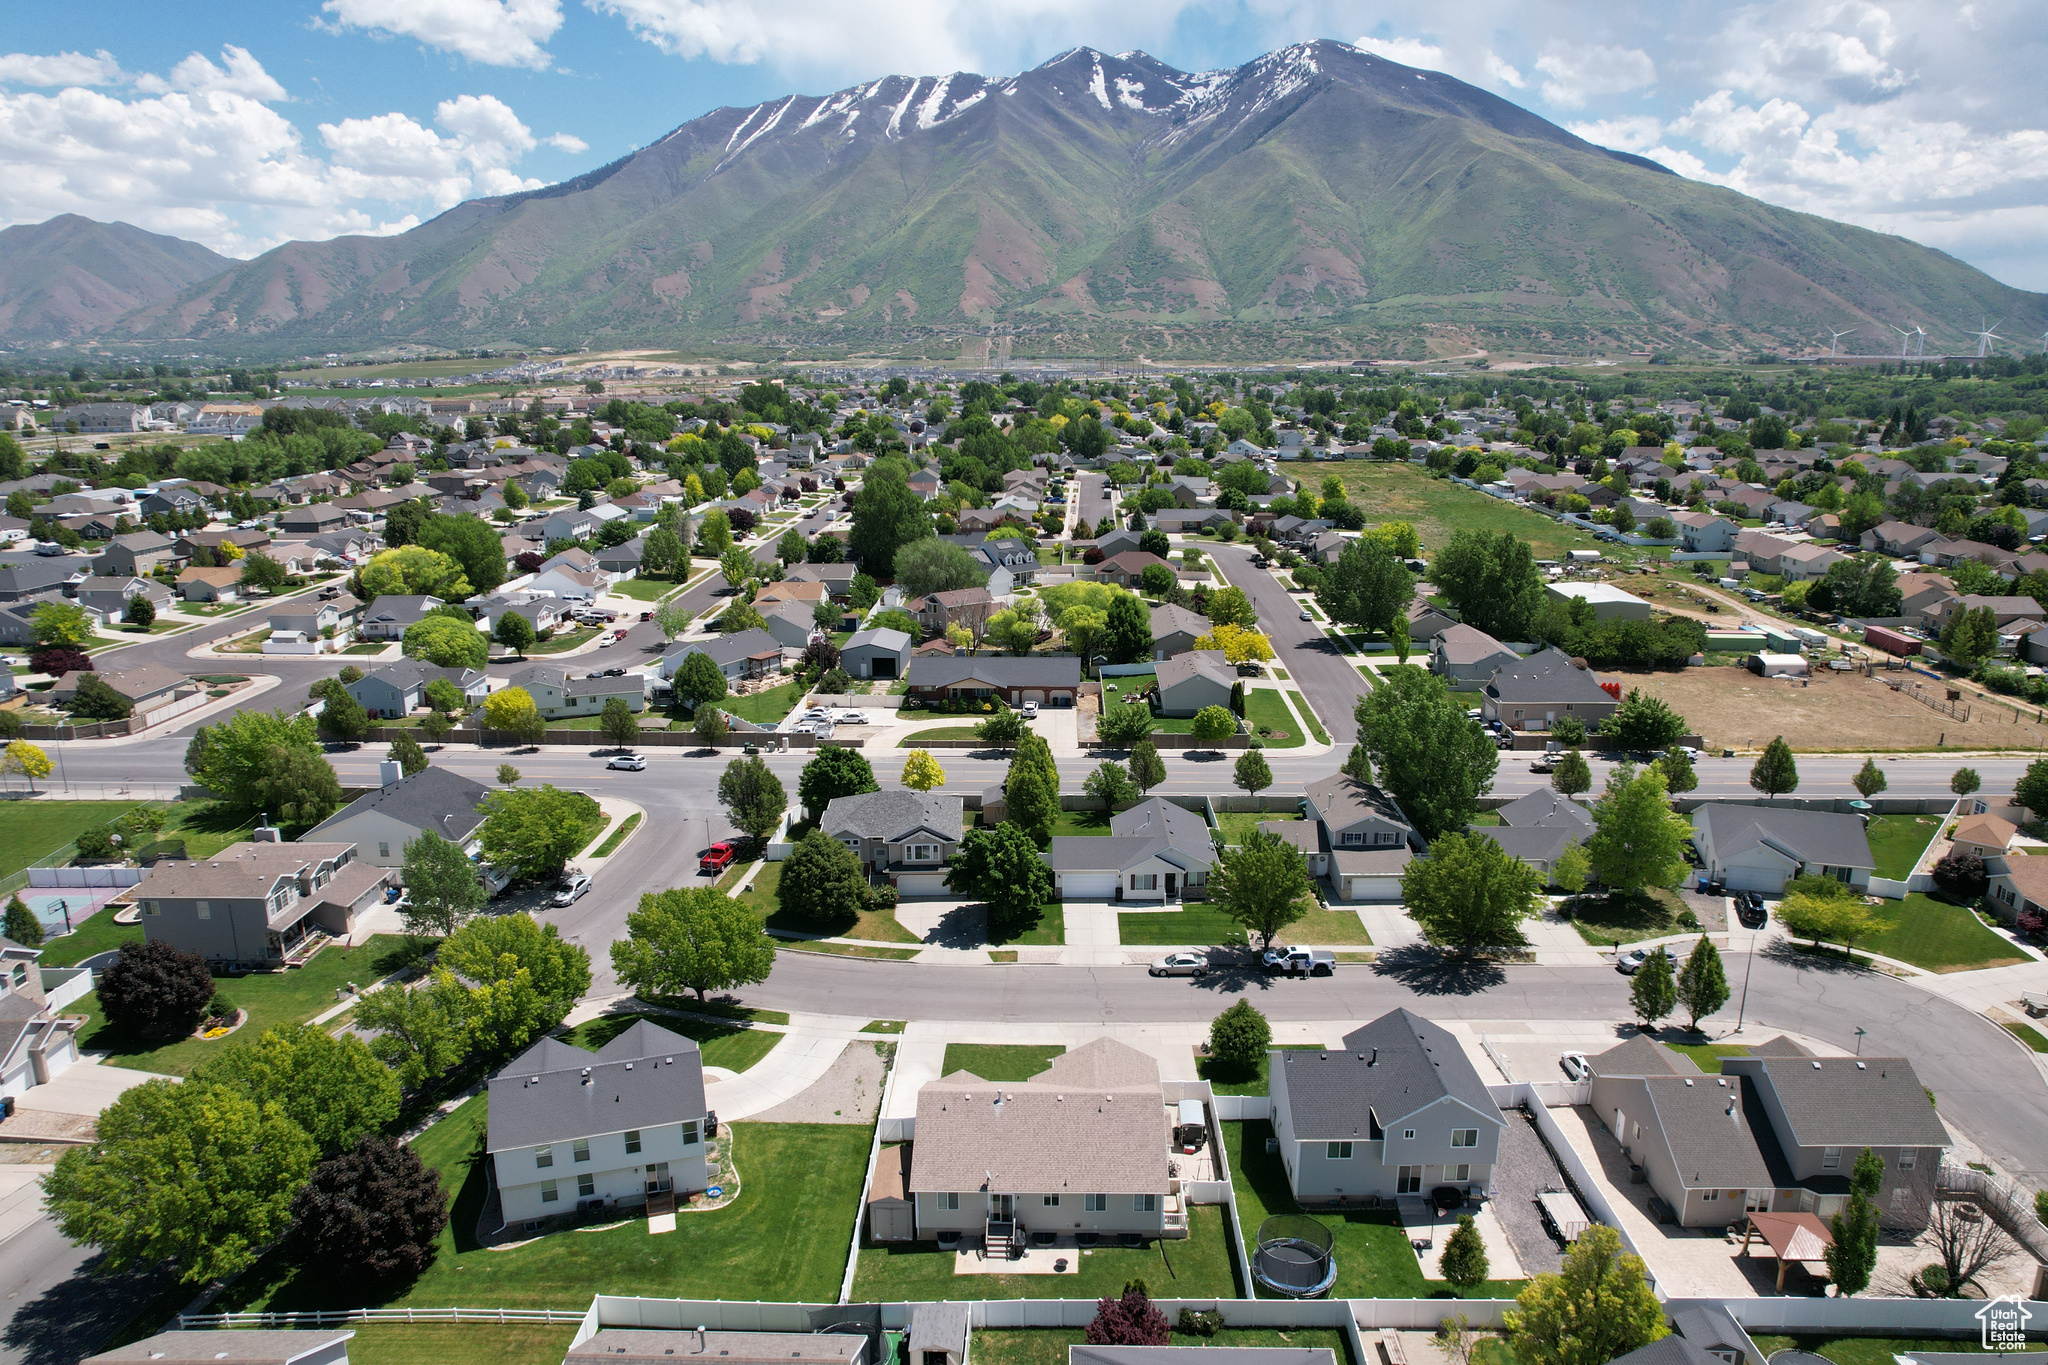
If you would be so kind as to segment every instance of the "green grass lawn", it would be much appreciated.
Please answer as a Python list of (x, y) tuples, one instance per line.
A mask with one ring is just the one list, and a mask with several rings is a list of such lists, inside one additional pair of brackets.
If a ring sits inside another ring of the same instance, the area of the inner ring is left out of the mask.
[(1062, 902), (1046, 902), (1036, 908), (1035, 918), (1028, 923), (1002, 928), (990, 926), (988, 941), (991, 945), (1055, 946), (1064, 944), (1064, 919)]
[(363, 656), (381, 654), (390, 647), (390, 641), (369, 641), (348, 646), (341, 651), (341, 654)]
[(188, 858), (196, 859), (209, 857), (234, 844), (248, 840), (255, 826), (255, 818), (234, 808), (216, 802), (197, 801), (179, 803), (171, 808), (171, 816), (160, 838), (179, 838), (185, 840)]
[(70, 966), (101, 952), (117, 949), (124, 941), (141, 941), (143, 934), (140, 924), (124, 926), (114, 924), (116, 907), (108, 906), (80, 923), (72, 933), (48, 939), (43, 946), (40, 962), (43, 966), (57, 967)]
[[(1490, 1281), (1461, 1296), (1445, 1282), (1424, 1280), (1417, 1253), (1409, 1246), (1395, 1213), (1359, 1211), (1313, 1215), (1333, 1232), (1337, 1278), (1330, 1295), (1334, 1298), (1514, 1297), (1525, 1281)], [(1266, 1139), (1273, 1133), (1269, 1121), (1223, 1123), (1224, 1140), (1228, 1144), (1239, 1222), (1249, 1243), (1255, 1244), (1258, 1228), (1267, 1216), (1303, 1212), (1292, 1196), (1280, 1157), (1266, 1152)]]
[(1752, 1337), (1758, 1348), (1768, 1356), (1782, 1350), (1795, 1348), (1820, 1355), (1838, 1365), (1893, 1365), (1894, 1356), (1926, 1353), (1979, 1353), (1983, 1349), (1979, 1340), (1967, 1337), (1928, 1339), (1870, 1336), (1856, 1337), (1794, 1336), (1757, 1334)]
[(964, 1070), (990, 1082), (1024, 1082), (1041, 1073), (1053, 1058), (1068, 1050), (1061, 1044), (1035, 1045), (982, 1045), (947, 1044), (940, 1075), (948, 1075)]
[(699, 1043), (705, 1065), (741, 1072), (750, 1068), (783, 1040), (784, 1034), (748, 1027), (742, 1022), (727, 1023), (663, 1015), (622, 1014), (605, 1017), (576, 1026), (565, 1035), (565, 1041), (589, 1051), (596, 1051), (641, 1018)]
[(1618, 893), (1610, 896), (1582, 896), (1573, 908), (1571, 921), (1585, 941), (1593, 946), (1606, 947), (1617, 941), (1625, 943), (1667, 936), (1682, 932), (1677, 918), (1686, 908), (1674, 892), (1659, 888), (1639, 894)]
[(2036, 1053), (2048, 1053), (2048, 1037), (2030, 1025), (2022, 1022), (2005, 1020), (2000, 1021), (2003, 1027)]
[(721, 1210), (678, 1214), (676, 1232), (649, 1237), (643, 1217), (606, 1230), (562, 1230), (516, 1247), (486, 1252), (474, 1236), (485, 1201), (487, 1159), (482, 1150), (488, 1097), (479, 1095), (430, 1128), (413, 1145), (423, 1161), (439, 1170), (454, 1205), (434, 1263), (414, 1281), (376, 1290), (336, 1277), (324, 1267), (299, 1268), (280, 1255), (269, 1256), (227, 1291), (221, 1309), (293, 1310), (371, 1306), (586, 1307), (593, 1284), (627, 1295), (827, 1302), (836, 1297), (859, 1199), (870, 1134), (865, 1126), (738, 1123), (724, 1129), (742, 1183), (740, 1196)]
[(779, 895), (779, 881), (785, 863), (769, 862), (737, 898), (761, 916), (767, 929), (798, 934), (845, 937), (882, 942), (916, 943), (920, 941), (887, 910), (859, 911), (850, 919), (823, 924), (798, 919), (782, 910)]
[[(1125, 912), (1118, 915), (1120, 943), (1127, 945), (1218, 945), (1244, 942), (1244, 929), (1212, 903), (1196, 903), (1174, 912)], [(1371, 940), (1355, 912), (1314, 907), (1276, 937), (1283, 942), (1323, 945), (1340, 944), (1370, 946)]]
[(897, 742), (897, 747), (908, 749), (918, 748), (933, 742), (974, 740), (978, 738), (974, 726), (941, 726), (920, 730), (905, 736)]
[(1296, 721), (1278, 691), (1264, 688), (1247, 690), (1245, 697), (1245, 718), (1257, 733), (1261, 734), (1268, 748), (1282, 749), (1302, 746), (1305, 742), (1300, 723)]
[(793, 681), (773, 688), (756, 692), (746, 696), (729, 696), (718, 705), (729, 714), (759, 724), (777, 723), (788, 714), (800, 700), (804, 690), (801, 682)]
[[(1066, 1365), (1069, 1346), (1085, 1344), (1085, 1328), (1061, 1329), (978, 1330), (972, 1334), (971, 1357), (979, 1365)], [(1285, 1329), (1236, 1328), (1227, 1326), (1209, 1338), (1173, 1332), (1170, 1345), (1186, 1347), (1281, 1347), (1331, 1350), (1339, 1365), (1357, 1365), (1350, 1355), (1348, 1342), (1340, 1329)], [(1152, 1292), (1163, 1297), (1167, 1293), (1158, 1280), (1146, 1277)]]
[[(1225, 1066), (1216, 1059), (1204, 1056), (1197, 1059), (1198, 1075), (1210, 1082), (1215, 1093), (1237, 1095), (1265, 1095), (1269, 1093), (1270, 1075), (1270, 1054), (1261, 1053), (1255, 1070), (1248, 1072)], [(1278, 1045), (1279, 1050), (1321, 1050), (1313, 1044)]]
[(267, 1027), (303, 1022), (337, 1004), (337, 988), (351, 981), (364, 988), (399, 968), (406, 958), (407, 942), (401, 935), (376, 935), (359, 948), (329, 946), (300, 967), (286, 971), (255, 973), (238, 979), (216, 978), (217, 990), (250, 1016), (241, 1029), (224, 1039), (211, 1042), (188, 1038), (166, 1044), (126, 1033), (106, 1023), (95, 992), (88, 993), (66, 1011), (88, 1016), (79, 1036), (80, 1051), (106, 1051), (117, 1065), (166, 1074), (187, 1075), (196, 1065), (228, 1048), (255, 1040)]
[(1511, 504), (1445, 479), (1433, 478), (1419, 468), (1402, 463), (1348, 462), (1330, 467), (1343, 481), (1351, 500), (1365, 512), (1368, 523), (1395, 519), (1413, 522), (1424, 545), (1438, 550), (1449, 543), (1455, 530), (1469, 527), (1494, 535), (1506, 530), (1529, 543), (1537, 559), (1562, 559), (1570, 548), (1602, 548), (1594, 536), (1557, 522), (1545, 514)]
[[(1238, 1294), (1229, 1248), (1228, 1226), (1221, 1207), (1203, 1206), (1190, 1209), (1187, 1239), (1164, 1239), (1141, 1248), (1107, 1247), (1067, 1252), (1074, 1272), (1064, 1275), (955, 1275), (956, 1251), (943, 1251), (926, 1242), (864, 1245), (855, 1275), (854, 1301), (881, 1302), (1000, 1298), (1062, 1298), (1093, 1299), (1118, 1296), (1127, 1280), (1141, 1278), (1155, 1297), (1235, 1298)], [(1033, 1209), (1022, 1215), (1027, 1229), (1031, 1227)]]
[(650, 602), (656, 601), (674, 591), (678, 584), (667, 579), (637, 576), (614, 584), (609, 590), (613, 594)]
[(1329, 744), (1329, 737), (1314, 710), (1298, 690), (1289, 689), (1289, 695), (1306, 720), (1312, 737), (1319, 743)]
[(1915, 891), (1900, 901), (1883, 901), (1872, 913), (1881, 928), (1869, 937), (1857, 941), (1856, 947), (1911, 963), (1931, 971), (1948, 972), (2014, 964), (2028, 960), (2010, 942), (1986, 926), (1970, 910)]
[(136, 801), (71, 801), (38, 798), (0, 802), (0, 876), (14, 874), (46, 857), (69, 853), (70, 845), (81, 831), (107, 823), (127, 811), (148, 803)]
[(577, 1328), (572, 1324), (406, 1323), (352, 1323), (355, 1337), (347, 1344), (351, 1365), (559, 1365)]
[(1303, 817), (1297, 812), (1217, 812), (1218, 826), (1227, 845), (1240, 845), (1248, 835), (1257, 830), (1264, 822), (1299, 822)]
[(1721, 1059), (1725, 1057), (1740, 1057), (1750, 1055), (1746, 1045), (1714, 1043), (1679, 1043), (1660, 1038), (1659, 1043), (1687, 1056), (1704, 1072), (1719, 1075)]
[(549, 639), (535, 642), (527, 648), (526, 655), (555, 655), (574, 649), (594, 638), (604, 628), (595, 626), (578, 626), (565, 629), (556, 629)]
[(627, 818), (625, 822), (606, 839), (591, 856), (600, 858), (610, 856), (617, 848), (635, 829), (643, 818), (641, 814), (635, 813)]
[(1941, 827), (1942, 821), (1939, 817), (1907, 814), (1874, 815), (1868, 822), (1866, 833), (1876, 865), (1875, 876), (1902, 881), (1908, 877), (1921, 854)]

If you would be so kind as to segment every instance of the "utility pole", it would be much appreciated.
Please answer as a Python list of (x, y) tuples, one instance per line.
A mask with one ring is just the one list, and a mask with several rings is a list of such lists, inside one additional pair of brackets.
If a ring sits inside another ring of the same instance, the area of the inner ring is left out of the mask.
[(1753, 932), (1751, 948), (1746, 966), (1743, 992), (1739, 1003), (1737, 1033), (1742, 1031), (1746, 1014), (1746, 1001), (1756, 953), (1757, 934)]

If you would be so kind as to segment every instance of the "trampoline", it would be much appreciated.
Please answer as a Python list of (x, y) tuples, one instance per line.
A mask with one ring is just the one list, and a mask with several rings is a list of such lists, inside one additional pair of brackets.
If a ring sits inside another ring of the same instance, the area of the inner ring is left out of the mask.
[(1329, 1292), (1336, 1276), (1332, 1247), (1333, 1235), (1329, 1228), (1314, 1218), (1300, 1215), (1277, 1215), (1264, 1220), (1259, 1229), (1252, 1273), (1259, 1284), (1276, 1293), (1297, 1298), (1317, 1297)]

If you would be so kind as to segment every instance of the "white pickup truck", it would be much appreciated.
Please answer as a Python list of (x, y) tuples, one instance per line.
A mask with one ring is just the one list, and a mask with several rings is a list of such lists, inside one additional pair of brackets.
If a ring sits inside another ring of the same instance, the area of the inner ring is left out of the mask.
[(1316, 950), (1299, 946), (1275, 946), (1267, 949), (1262, 956), (1262, 967), (1269, 973), (1305, 976), (1333, 976), (1336, 963), (1334, 953), (1328, 950)]

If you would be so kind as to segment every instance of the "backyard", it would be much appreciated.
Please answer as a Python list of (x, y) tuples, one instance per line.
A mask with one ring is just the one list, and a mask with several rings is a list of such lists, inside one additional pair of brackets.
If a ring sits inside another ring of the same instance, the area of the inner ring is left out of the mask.
[(400, 1323), (355, 1323), (355, 1335), (347, 1347), (350, 1365), (559, 1365), (576, 1331), (574, 1324)]
[[(980, 1330), (972, 1334), (971, 1355), (975, 1365), (1067, 1365), (1069, 1347), (1084, 1344), (1085, 1328), (1062, 1329)], [(1294, 1328), (1285, 1330), (1225, 1327), (1209, 1338), (1174, 1333), (1169, 1344), (1176, 1347), (1329, 1349), (1339, 1365), (1358, 1365), (1350, 1358), (1348, 1341), (1341, 1329)], [(1168, 1290), (1155, 1278), (1147, 1278), (1148, 1287), (1163, 1298)], [(1839, 1362), (1839, 1365), (1871, 1365), (1860, 1360)], [(1105, 1292), (1114, 1294), (1121, 1286)]]
[(1875, 877), (1903, 881), (1910, 875), (1921, 854), (1941, 828), (1943, 821), (1938, 815), (1888, 814), (1869, 817), (1866, 834), (1875, 862)]
[(734, 1202), (716, 1211), (679, 1211), (675, 1232), (650, 1237), (643, 1217), (560, 1232), (495, 1250), (481, 1248), (475, 1238), (488, 1187), (483, 1142), (488, 1096), (477, 1095), (426, 1131), (413, 1144), (423, 1161), (439, 1170), (454, 1202), (451, 1221), (441, 1234), (438, 1259), (417, 1280), (374, 1294), (317, 1266), (301, 1268), (273, 1254), (229, 1289), (219, 1308), (281, 1310), (388, 1305), (585, 1308), (594, 1284), (616, 1294), (751, 1300), (829, 1302), (835, 1299), (859, 1202), (869, 1137), (865, 1126), (740, 1123), (722, 1127), (720, 1141), (730, 1141), (742, 1188)]
[(268, 1027), (305, 1022), (337, 1003), (337, 988), (351, 982), (365, 988), (400, 968), (410, 955), (408, 941), (401, 935), (376, 935), (358, 948), (331, 946), (321, 950), (302, 966), (284, 971), (253, 973), (240, 978), (216, 978), (216, 991), (250, 1016), (236, 1033), (214, 1042), (189, 1037), (168, 1043), (131, 1035), (105, 1022), (95, 991), (85, 995), (66, 1010), (88, 1017), (79, 1034), (79, 1050), (105, 1052), (115, 1065), (180, 1076), (224, 1049), (255, 1040)]
[(1247, 836), (1258, 829), (1264, 822), (1296, 822), (1303, 818), (1299, 812), (1274, 811), (1270, 812), (1217, 812), (1218, 827), (1226, 845), (1234, 846), (1242, 844)]
[[(1226, 1066), (1217, 1058), (1197, 1055), (1197, 1070), (1202, 1079), (1209, 1081), (1215, 1093), (1234, 1095), (1269, 1095), (1270, 1073), (1270, 1052), (1261, 1052), (1254, 1072), (1248, 1073)], [(1321, 1051), (1316, 1044), (1274, 1044), (1276, 1050), (1294, 1050)]]
[(107, 823), (127, 811), (148, 803), (136, 801), (73, 801), (38, 798), (10, 800), (0, 806), (0, 876), (14, 874), (44, 858), (66, 853), (80, 831)]
[(940, 1074), (948, 1075), (965, 1070), (989, 1082), (1024, 1082), (1044, 1071), (1053, 1059), (1067, 1050), (1064, 1044), (1006, 1044), (990, 1045), (953, 1043), (946, 1046)]
[(1796, 1349), (1819, 1355), (1837, 1365), (1892, 1365), (1901, 1358), (1918, 1356), (1924, 1353), (1979, 1353), (1984, 1349), (1978, 1340), (1967, 1338), (1913, 1339), (1868, 1336), (1857, 1337), (1791, 1336), (1756, 1334), (1751, 1338), (1761, 1351), (1771, 1356), (1782, 1350)]
[(1142, 1248), (1104, 1247), (1072, 1251), (1072, 1273), (1008, 1275), (954, 1273), (962, 1252), (942, 1250), (927, 1242), (863, 1244), (855, 1276), (854, 1302), (884, 1302), (998, 1298), (1050, 1298), (1095, 1299), (1118, 1296), (1129, 1279), (1143, 1279), (1153, 1295), (1162, 1298), (1233, 1298), (1238, 1296), (1225, 1213), (1220, 1205), (1190, 1208), (1187, 1239), (1160, 1239)]
[(743, 696), (729, 696), (717, 704), (728, 714), (757, 724), (771, 724), (781, 721), (798, 702), (805, 690), (801, 682), (793, 681), (782, 685)]
[[(1332, 1231), (1337, 1278), (1330, 1295), (1335, 1298), (1420, 1298), (1455, 1294), (1445, 1282), (1424, 1280), (1416, 1252), (1408, 1244), (1395, 1213), (1361, 1210), (1311, 1215)], [(1269, 1215), (1303, 1213), (1292, 1195), (1280, 1157), (1265, 1150), (1273, 1128), (1266, 1120), (1221, 1124), (1228, 1149), (1240, 1225), (1249, 1244), (1255, 1245), (1259, 1227)], [(1524, 1281), (1489, 1281), (1461, 1297), (1510, 1299), (1523, 1287)]]

